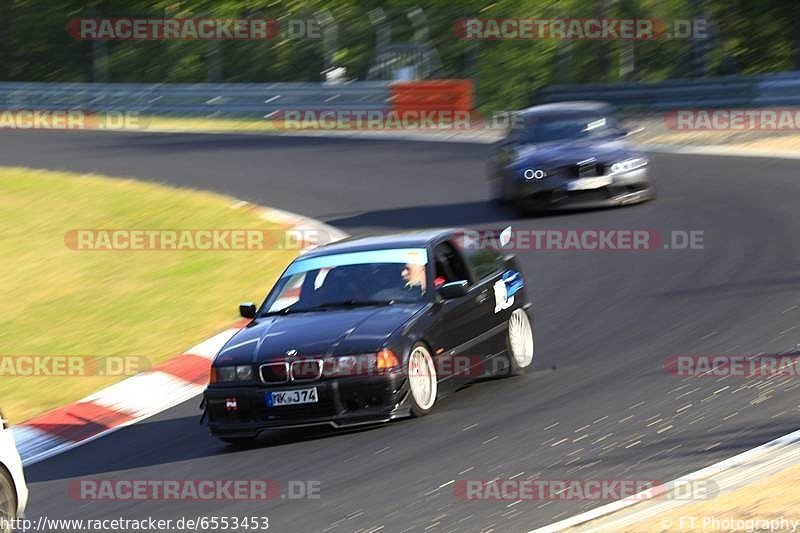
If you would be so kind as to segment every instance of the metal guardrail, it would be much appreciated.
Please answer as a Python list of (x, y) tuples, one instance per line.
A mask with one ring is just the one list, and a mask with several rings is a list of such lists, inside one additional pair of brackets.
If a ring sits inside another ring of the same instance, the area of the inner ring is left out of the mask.
[[(295, 110), (391, 110), (394, 104), (391, 82), (359, 81), (339, 84), (308, 83), (146, 84), (113, 84), (6, 82), (0, 83), (0, 109), (81, 109), (95, 112), (112, 111), (126, 111), (152, 115), (242, 117), (265, 118), (280, 111)], [(597, 85), (556, 85), (543, 89), (539, 98), (544, 102), (572, 100), (602, 100), (630, 110), (661, 110), (686, 108), (800, 106), (800, 71), (760, 76), (732, 76), (691, 80), (671, 80), (658, 83), (636, 83)]]
[(127, 111), (150, 115), (215, 116), (262, 118), (278, 111), (295, 110), (388, 110), (390, 106), (390, 84), (385, 82), (353, 82), (341, 84), (301, 83), (183, 84), (121, 84), (0, 82), (0, 109), (41, 109), (54, 110), (81, 109), (95, 112), (112, 111)]
[(788, 72), (776, 74), (759, 76), (729, 76), (691, 80), (670, 80), (658, 83), (635, 83), (592, 85), (557, 85), (544, 88), (540, 94), (540, 99), (544, 102), (553, 102), (571, 100), (599, 100), (611, 103), (621, 108), (644, 110), (663, 110), (670, 109), (735, 107), (739, 108), (781, 106), (800, 106), (800, 72)]

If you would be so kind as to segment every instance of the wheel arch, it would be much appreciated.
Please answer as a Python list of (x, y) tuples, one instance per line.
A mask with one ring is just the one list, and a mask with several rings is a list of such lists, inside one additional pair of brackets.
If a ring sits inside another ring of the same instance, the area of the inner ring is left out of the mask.
[(16, 484), (13, 476), (10, 470), (4, 463), (0, 462), (0, 476), (4, 477), (9, 483), (11, 488), (13, 500), (13, 510), (15, 517), (17, 513), (19, 508), (19, 499), (18, 488)]

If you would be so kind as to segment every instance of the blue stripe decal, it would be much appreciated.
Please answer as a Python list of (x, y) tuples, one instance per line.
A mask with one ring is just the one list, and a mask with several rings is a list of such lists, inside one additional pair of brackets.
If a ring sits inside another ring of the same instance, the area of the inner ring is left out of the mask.
[(525, 286), (524, 280), (522, 276), (518, 271), (512, 270), (507, 270), (502, 274), (502, 279), (506, 286), (507, 298), (512, 296)]

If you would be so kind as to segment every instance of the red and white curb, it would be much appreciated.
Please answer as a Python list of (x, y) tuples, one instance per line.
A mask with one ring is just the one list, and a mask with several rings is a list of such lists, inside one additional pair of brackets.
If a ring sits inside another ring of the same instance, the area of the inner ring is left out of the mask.
[[(176, 357), (90, 395), (78, 401), (38, 416), (12, 428), (19, 452), (26, 466), (56, 455), (162, 412), (201, 394), (207, 384), (211, 362), (221, 348), (248, 320), (244, 319), (237, 322), (227, 329), (193, 347)], [(303, 250), (345, 238), (346, 234), (321, 222), (284, 211), (253, 206), (262, 211), (261, 217), (276, 223), (286, 230), (315, 236), (315, 242), (303, 242)], [(250, 206), (244, 202), (239, 202), (236, 207)]]

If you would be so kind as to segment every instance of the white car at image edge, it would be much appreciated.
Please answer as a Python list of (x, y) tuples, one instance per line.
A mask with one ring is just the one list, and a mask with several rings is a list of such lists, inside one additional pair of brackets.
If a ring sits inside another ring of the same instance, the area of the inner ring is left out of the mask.
[(0, 532), (6, 532), (11, 531), (11, 519), (23, 516), (28, 497), (28, 490), (24, 476), (22, 462), (11, 431), (1, 411), (0, 414)]

